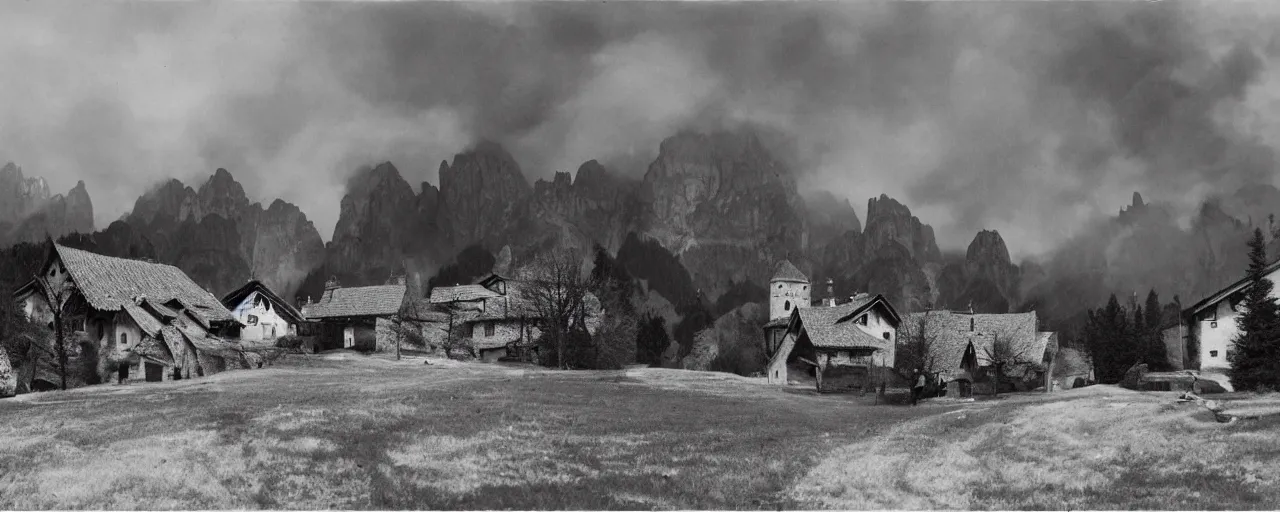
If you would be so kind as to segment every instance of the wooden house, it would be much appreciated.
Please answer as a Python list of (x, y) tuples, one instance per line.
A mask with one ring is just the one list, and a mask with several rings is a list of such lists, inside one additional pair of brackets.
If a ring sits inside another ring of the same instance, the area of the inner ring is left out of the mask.
[(132, 380), (159, 381), (194, 377), (245, 364), (244, 355), (235, 344), (222, 339), (220, 335), (239, 327), (239, 323), (217, 298), (199, 286), (177, 267), (144, 261), (104, 256), (51, 243), (50, 250), (41, 268), (41, 280), (31, 280), (13, 293), (25, 314), (33, 320), (53, 328), (54, 317), (50, 297), (63, 297), (63, 323), (72, 330), (65, 335), (84, 363), (94, 366), (99, 381), (128, 382)]
[(396, 284), (343, 288), (336, 279), (329, 279), (322, 297), (318, 301), (306, 303), (301, 310), (302, 316), (313, 325), (318, 345), (322, 350), (345, 348), (363, 351), (385, 350), (393, 346), (398, 335), (395, 325), (406, 299), (406, 285)]
[(812, 378), (818, 391), (839, 391), (865, 389), (878, 384), (880, 374), (893, 363), (897, 328), (901, 321), (897, 312), (883, 296), (863, 294), (846, 304), (798, 308), (793, 307), (779, 347), (773, 354), (767, 368), (767, 378), (770, 383), (782, 384)]

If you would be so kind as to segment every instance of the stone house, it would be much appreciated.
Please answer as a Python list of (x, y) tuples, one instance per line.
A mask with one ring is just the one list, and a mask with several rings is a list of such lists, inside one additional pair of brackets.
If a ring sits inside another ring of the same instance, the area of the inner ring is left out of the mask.
[[(1246, 277), (1239, 280), (1185, 309), (1181, 315), (1185, 324), (1185, 337), (1182, 344), (1186, 362), (1185, 369), (1197, 370), (1200, 378), (1213, 380), (1229, 391), (1233, 389), (1226, 375), (1230, 367), (1229, 356), (1233, 351), (1234, 339), (1241, 333), (1236, 321), (1243, 311), (1241, 306), (1251, 281)], [(1280, 260), (1267, 266), (1264, 270), (1264, 278), (1275, 284), (1280, 276)], [(1270, 296), (1280, 300), (1280, 287), (1273, 286)]]
[(317, 346), (322, 350), (345, 348), (362, 351), (393, 350), (399, 335), (397, 321), (406, 300), (406, 287), (403, 283), (383, 285), (343, 288), (335, 277), (326, 282), (325, 291), (318, 301), (305, 303), (300, 312), (307, 322), (306, 334), (316, 336)]
[(884, 372), (893, 363), (897, 328), (902, 320), (891, 304), (881, 295), (860, 294), (849, 303), (838, 305), (830, 304), (814, 307), (790, 307), (790, 316), (782, 333), (780, 343), (773, 352), (766, 370), (768, 381), (774, 384), (786, 384), (811, 378), (819, 391), (838, 391), (864, 389), (874, 386), (885, 378)]
[[(926, 371), (937, 375), (946, 386), (948, 397), (968, 396), (972, 393), (989, 393), (994, 391), (994, 368), (990, 357), (993, 353), (1017, 361), (1002, 370), (1006, 385), (1012, 384), (1016, 390), (1025, 390), (1047, 385), (1051, 381), (1053, 356), (1057, 351), (1058, 340), (1055, 332), (1038, 331), (1036, 312), (1009, 314), (981, 314), (941, 310), (907, 314), (905, 321), (908, 333), (899, 338), (899, 343), (911, 343), (912, 336), (921, 336), (928, 340), (929, 346)], [(961, 363), (966, 351), (972, 343), (977, 366), (971, 369), (964, 368)], [(997, 339), (1004, 340), (996, 349)]]
[[(124, 383), (133, 380), (160, 381), (196, 377), (235, 367), (248, 366), (248, 358), (235, 343), (224, 340), (220, 336), (239, 327), (239, 323), (217, 298), (200, 287), (177, 267), (149, 262), (104, 256), (51, 243), (49, 253), (40, 270), (44, 283), (66, 297), (63, 322), (72, 328), (66, 335), (81, 363), (94, 366), (99, 381)], [(14, 295), (28, 318), (53, 328), (53, 313), (43, 284), (34, 279), (15, 291)]]
[(296, 335), (298, 325), (304, 321), (300, 311), (274, 293), (260, 281), (252, 280), (240, 288), (229, 293), (221, 299), (221, 303), (229, 310), (240, 325), (233, 326), (227, 336), (244, 341), (270, 341), (282, 336)]
[[(533, 302), (526, 292), (529, 283), (492, 273), (475, 284), (450, 287), (438, 287), (432, 290), (430, 301), (437, 311), (447, 312), (450, 322), (448, 330), (458, 329), (461, 336), (468, 339), (481, 361), (492, 362), (507, 358), (528, 361), (535, 360), (537, 355), (537, 341), (541, 334), (542, 319)], [(584, 298), (586, 310), (583, 317), (586, 330), (594, 335), (602, 314), (598, 298), (589, 293)]]
[(782, 260), (769, 283), (769, 322), (764, 325), (766, 354), (773, 355), (780, 346), (793, 310), (799, 308), (808, 308), (811, 303), (810, 282), (803, 272), (788, 260)]

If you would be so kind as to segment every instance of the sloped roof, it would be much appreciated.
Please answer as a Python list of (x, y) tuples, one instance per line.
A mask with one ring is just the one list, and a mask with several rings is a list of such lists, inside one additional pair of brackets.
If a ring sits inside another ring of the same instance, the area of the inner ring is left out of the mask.
[(171, 365), (175, 364), (173, 355), (164, 342), (157, 338), (148, 336), (146, 337), (131, 350), (137, 354), (167, 365)]
[(163, 324), (140, 306), (133, 304), (127, 304), (123, 306), (124, 312), (128, 314), (147, 336), (155, 337), (159, 334)]
[(776, 272), (770, 281), (786, 281), (808, 283), (809, 281), (806, 275), (802, 272), (793, 264), (788, 260), (783, 260), (778, 266)]
[(251, 280), (240, 288), (227, 294), (220, 301), (227, 309), (232, 310), (237, 307), (250, 295), (255, 292), (269, 301), (276, 313), (288, 321), (296, 323), (304, 320), (303, 315), (299, 310), (277, 295), (259, 280)]
[(135, 304), (135, 298), (141, 296), (153, 301), (166, 302), (172, 299), (179, 299), (195, 307), (209, 319), (215, 321), (233, 321), (231, 313), (212, 294), (195, 283), (181, 270), (174, 266), (100, 255), (85, 251), (54, 244), (55, 251), (74, 280), (81, 294), (93, 308), (103, 311), (120, 311), (127, 305)]
[(371, 316), (390, 316), (399, 312), (405, 298), (406, 286), (401, 285), (372, 286), (334, 289), (325, 292), (320, 301), (306, 306), (302, 313), (307, 319)]
[(819, 348), (862, 348), (883, 349), (888, 347), (889, 341), (865, 332), (852, 320), (874, 304), (879, 296), (877, 296), (833, 307), (820, 307), (798, 308), (793, 311), (792, 320), (800, 322), (792, 327), (803, 329), (812, 345)]
[(494, 292), (479, 284), (472, 284), (470, 285), (464, 285), (448, 287), (437, 287), (432, 289), (430, 296), (430, 302), (434, 304), (438, 304), (463, 301), (472, 301), (501, 296), (499, 293)]
[(1087, 354), (1077, 349), (1068, 347), (1064, 347), (1059, 350), (1054, 359), (1053, 370), (1053, 376), (1058, 378), (1076, 375), (1083, 375), (1088, 374), (1091, 370), (1091, 366)]
[[(1243, 290), (1251, 284), (1251, 278), (1247, 275), (1245, 277), (1233, 283), (1189, 307), (1182, 312), (1183, 316), (1191, 316), (1196, 314), (1211, 306), (1215, 305), (1226, 299), (1232, 295)], [(1264, 276), (1268, 275), (1280, 269), (1280, 259), (1264, 268), (1263, 272)]]
[(924, 319), (924, 333), (931, 341), (930, 351), (935, 360), (935, 370), (946, 373), (959, 371), (961, 359), (968, 344), (972, 339), (980, 365), (989, 365), (989, 353), (997, 336), (1007, 337), (1010, 341), (1011, 350), (1033, 364), (1042, 364), (1051, 336), (1043, 336), (1036, 329), (1036, 316), (1034, 312), (1011, 314), (972, 314), (947, 311), (929, 311), (908, 314), (904, 321), (905, 331), (900, 331), (898, 339), (905, 344), (912, 331), (920, 329), (919, 322)]
[(409, 306), (405, 308), (403, 313), (405, 319), (418, 321), (435, 322), (448, 322), (451, 316), (446, 312), (435, 309), (427, 298), (418, 298), (412, 300)]

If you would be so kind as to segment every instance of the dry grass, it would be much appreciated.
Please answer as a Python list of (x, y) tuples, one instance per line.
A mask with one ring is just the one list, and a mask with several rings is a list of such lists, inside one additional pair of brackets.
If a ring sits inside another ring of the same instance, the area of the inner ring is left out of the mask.
[[(1203, 407), (1174, 404), (1175, 393), (1143, 394), (1103, 387), (974, 403), (912, 407), (871, 406), (865, 398), (799, 393), (738, 376), (651, 369), (608, 372), (569, 372), (407, 358), (399, 362), (342, 353), (296, 357), (269, 369), (231, 372), (189, 381), (89, 388), (0, 400), (0, 509), (226, 509), (230, 508), (377, 509), (680, 509), (869, 508), (1276, 508), (1280, 468), (1271, 462), (1280, 454), (1275, 417), (1219, 425)], [(1231, 403), (1237, 409), (1271, 407), (1273, 397)]]
[(817, 465), (789, 494), (796, 500), (813, 506), (852, 509), (906, 508), (915, 509), (1220, 509), (1275, 508), (1280, 502), (1280, 466), (1274, 463), (1280, 452), (1280, 438), (1273, 434), (1280, 423), (1272, 419), (1221, 425), (1203, 406), (1175, 403), (1176, 393), (1137, 393), (1113, 387), (1098, 386), (1053, 395), (960, 410), (900, 426), (883, 436), (860, 441), (839, 449)]
[(503, 509), (770, 508), (792, 505), (781, 496), (826, 451), (931, 411), (872, 406), (857, 398), (795, 395), (751, 379), (703, 373), (654, 370), (606, 372), (559, 372), (531, 368), (408, 359), (398, 362), (341, 353), (293, 358), (268, 369), (222, 373), (208, 378), (166, 383), (107, 386), (27, 396), (0, 402), (0, 473), (0, 509), (96, 508), (119, 509), (259, 508), (352, 509), (387, 508)]

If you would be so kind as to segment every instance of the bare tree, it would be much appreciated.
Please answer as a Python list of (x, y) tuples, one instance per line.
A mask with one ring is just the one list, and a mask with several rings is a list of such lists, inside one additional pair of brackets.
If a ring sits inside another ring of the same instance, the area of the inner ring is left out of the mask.
[(927, 313), (921, 313), (909, 317), (899, 330), (898, 343), (895, 362), (899, 370), (909, 375), (913, 371), (918, 371), (922, 373), (932, 373), (938, 370), (940, 365), (938, 359), (937, 353), (940, 343), (940, 327), (933, 324)]
[(557, 365), (563, 369), (567, 369), (565, 357), (566, 341), (575, 321), (582, 322), (586, 295), (590, 284), (582, 270), (583, 259), (576, 250), (563, 249), (548, 252), (538, 257), (526, 272), (527, 284), (524, 292), (541, 319), (545, 330), (553, 339), (557, 354)]
[(56, 276), (48, 276), (40, 274), (34, 275), (34, 280), (41, 295), (45, 299), (52, 318), (54, 334), (54, 348), (57, 358), (61, 389), (67, 390), (67, 368), (69, 356), (66, 340), (66, 318), (71, 301), (75, 294), (76, 288), (64, 272), (58, 272)]
[(1033, 364), (1037, 362), (1032, 353), (1035, 343), (1030, 340), (1020, 339), (1010, 331), (997, 331), (992, 334), (992, 342), (990, 346), (983, 348), (984, 355), (995, 370), (995, 394), (999, 394), (1000, 386), (1003, 381), (1004, 372), (1007, 367)]

